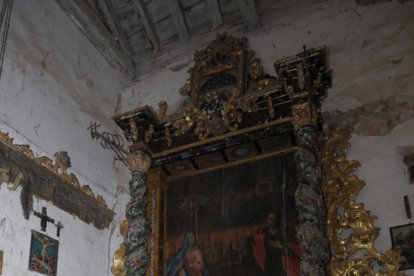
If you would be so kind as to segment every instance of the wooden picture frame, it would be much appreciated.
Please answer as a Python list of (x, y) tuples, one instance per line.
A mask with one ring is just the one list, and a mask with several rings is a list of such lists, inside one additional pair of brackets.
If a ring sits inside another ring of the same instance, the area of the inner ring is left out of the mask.
[(414, 268), (414, 223), (404, 225), (396, 226), (390, 228), (390, 232), (392, 244), (393, 249), (398, 249), (405, 258), (405, 261), (401, 265), (399, 271), (406, 270)]

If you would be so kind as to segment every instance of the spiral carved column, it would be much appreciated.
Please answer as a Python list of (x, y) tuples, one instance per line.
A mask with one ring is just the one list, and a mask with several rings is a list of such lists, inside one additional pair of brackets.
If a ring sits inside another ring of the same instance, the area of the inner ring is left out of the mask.
[(126, 217), (128, 221), (128, 233), (125, 238), (126, 252), (126, 260), (125, 264), (126, 268), (126, 276), (132, 276), (145, 275), (148, 260), (146, 243), (149, 231), (146, 216), (146, 209), (148, 197), (148, 192), (146, 184), (149, 169), (151, 165), (151, 158), (143, 152), (139, 151), (128, 156), (128, 166), (131, 171), (132, 177), (129, 182), (130, 200), (126, 208)]
[(326, 209), (321, 188), (321, 167), (318, 159), (319, 145), (319, 135), (316, 126), (316, 113), (308, 103), (293, 106), (293, 113), (295, 132), (295, 137), (298, 149), (295, 154), (295, 160), (297, 172), (298, 187), (295, 196), (295, 200), (299, 215), (299, 221), (298, 234), (302, 244), (303, 249), (301, 259), (300, 275), (326, 275), (326, 268), (330, 259), (329, 243), (326, 234)]

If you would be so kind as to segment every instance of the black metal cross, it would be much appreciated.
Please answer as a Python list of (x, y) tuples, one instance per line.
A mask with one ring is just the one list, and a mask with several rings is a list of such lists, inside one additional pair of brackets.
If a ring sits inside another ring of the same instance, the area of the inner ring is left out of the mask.
[(47, 216), (47, 211), (46, 207), (42, 207), (42, 211), (41, 213), (36, 211), (34, 211), (34, 215), (39, 217), (41, 220), (41, 231), (45, 232), (46, 231), (47, 223), (48, 222), (54, 223), (55, 220)]
[(55, 223), (55, 225), (57, 229), (57, 237), (61, 236), (60, 235), (61, 228), (64, 228), (63, 224), (59, 221), (56, 225)]

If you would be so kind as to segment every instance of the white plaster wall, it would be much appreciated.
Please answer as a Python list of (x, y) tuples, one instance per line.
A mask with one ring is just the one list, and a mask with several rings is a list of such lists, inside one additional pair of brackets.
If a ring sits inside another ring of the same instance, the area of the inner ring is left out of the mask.
[[(300, 52), (303, 44), (310, 48), (325, 44), (329, 49), (330, 67), (333, 71), (333, 87), (328, 90), (328, 96), (323, 105), (323, 112), (344, 111), (363, 106), (373, 101), (399, 95), (414, 95), (414, 16), (414, 1), (387, 1), (374, 5), (363, 7), (356, 5), (355, 1), (332, 0), (328, 1), (296, 1), (280, 0), (262, 16), (263, 30), (252, 33), (231, 33), (237, 36), (247, 36), (251, 47), (262, 60), (266, 72), (274, 74), (273, 63), (277, 59)], [(366, 203), (366, 207), (379, 217), (375, 224), (382, 228), (377, 243), (379, 250), (391, 246), (389, 227), (407, 223), (402, 196), (408, 195), (412, 203), (414, 199), (414, 188), (408, 184), (407, 168), (402, 161), (402, 157), (397, 151), (398, 146), (414, 146), (414, 121), (410, 120), (397, 125), (388, 135), (375, 137), (355, 136), (351, 139), (352, 146), (349, 154), (350, 158), (360, 160), (363, 166), (355, 172), (367, 184), (357, 199)], [(179, 92), (187, 77), (187, 70), (191, 65), (191, 55), (196, 48), (189, 42), (187, 55), (181, 56), (181, 63), (177, 62), (158, 71), (142, 77), (137, 81), (127, 86), (122, 92), (121, 111), (126, 111), (144, 105), (149, 105), (157, 109), (157, 105), (160, 100), (167, 100), (174, 110), (183, 99)], [(180, 64), (187, 65), (181, 70), (170, 70)], [(414, 275), (414, 271), (404, 271), (409, 275)]]
[[(72, 160), (72, 170), (78, 177), (81, 185), (88, 184), (96, 194), (102, 195), (111, 209), (116, 202), (117, 166), (110, 151), (103, 150), (97, 142), (92, 141), (87, 130), (90, 121), (97, 121), (103, 124), (102, 130), (114, 130), (115, 126), (110, 119), (115, 110), (117, 94), (121, 88), (120, 77), (59, 7), (56, 1), (34, 0), (18, 0), (14, 3), (3, 71), (0, 81), (0, 130), (10, 132), (16, 143), (30, 144), (36, 156), (45, 155), (51, 157), (58, 151), (67, 151)], [(109, 241), (111, 234), (111, 229), (98, 230), (75, 217), (45, 202), (35, 200), (34, 209), (39, 211), (42, 206), (47, 206), (49, 215), (65, 225), (61, 235), (58, 265), (58, 275), (108, 275), (110, 266)], [(20, 188), (15, 192), (8, 191), (3, 183), (0, 192), (0, 250), (5, 251), (4, 260), (3, 275), (12, 276), (40, 275), (27, 270), (31, 230), (40, 230), (39, 218), (32, 216), (29, 221), (23, 219), (20, 201)], [(46, 234), (56, 239), (56, 227), (49, 225)]]
[(48, 223), (47, 229), (46, 233), (40, 231), (40, 222), (39, 218), (31, 215), (28, 221), (23, 218), (22, 208), (20, 206), (20, 194), (21, 188), (14, 192), (10, 191), (6, 188), (6, 183), (0, 187), (0, 199), (1, 203), (0, 218), (0, 249), (4, 251), (3, 268), (3, 275), (8, 276), (16, 276), (43, 275), (28, 270), (31, 235), (31, 230), (43, 233), (54, 239), (59, 241), (59, 250), (57, 270), (57, 275), (67, 276), (80, 275), (108, 275), (108, 261), (110, 257), (108, 251), (109, 230), (97, 230), (93, 225), (84, 223), (76, 217), (69, 214), (59, 209), (53, 205), (42, 200), (34, 199), (34, 210), (40, 211), (42, 207), (47, 207), (48, 215), (64, 225), (60, 237), (57, 237), (56, 227)]

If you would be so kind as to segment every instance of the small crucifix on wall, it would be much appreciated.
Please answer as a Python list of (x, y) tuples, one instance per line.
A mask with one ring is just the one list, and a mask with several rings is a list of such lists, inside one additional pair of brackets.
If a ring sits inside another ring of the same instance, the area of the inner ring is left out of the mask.
[(55, 225), (57, 229), (57, 237), (60, 237), (60, 233), (62, 228), (64, 228), (63, 224), (59, 221), (56, 225), (55, 223)]
[(41, 220), (41, 231), (45, 232), (46, 230), (47, 224), (48, 222), (53, 223), (55, 222), (55, 220), (51, 218), (47, 215), (47, 211), (46, 207), (42, 207), (42, 211), (41, 213), (36, 211), (34, 211), (34, 215), (39, 217)]

